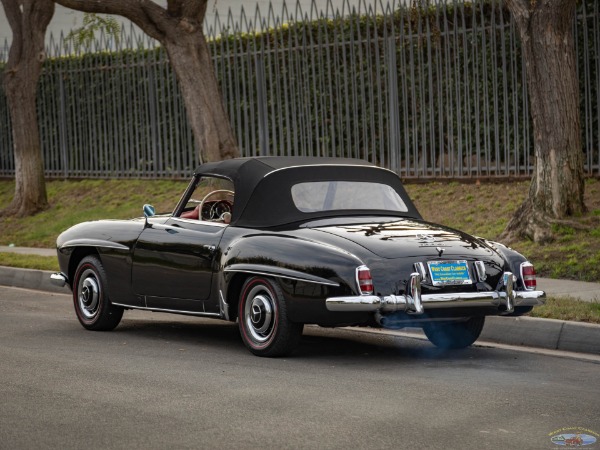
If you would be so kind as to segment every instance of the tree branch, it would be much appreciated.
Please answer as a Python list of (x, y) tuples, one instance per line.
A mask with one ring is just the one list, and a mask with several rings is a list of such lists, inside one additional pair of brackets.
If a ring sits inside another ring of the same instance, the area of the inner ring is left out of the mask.
[(24, 10), (23, 17), (26, 22), (25, 28), (30, 30), (31, 33), (36, 35), (33, 36), (32, 45), (38, 45), (39, 59), (44, 59), (45, 55), (44, 43), (46, 31), (48, 25), (54, 15), (55, 5), (53, 0), (33, 0), (28, 4), (29, 11)]
[(122, 16), (130, 20), (138, 26), (147, 34), (153, 38), (162, 42), (166, 33), (166, 28), (170, 26), (175, 26), (177, 23), (172, 23), (165, 9), (150, 0), (53, 0), (57, 3), (65, 7), (89, 13), (112, 14)]
[(175, 17), (180, 19), (184, 18), (188, 20), (197, 21), (201, 23), (204, 19), (208, 2), (207, 0), (167, 0), (167, 10), (170, 16)]
[(1, 0), (9, 25), (13, 31), (17, 28), (21, 26), (22, 11), (21, 11), (18, 0)]
[(38, 58), (43, 59), (44, 55), (44, 49), (43, 45), (46, 28), (52, 17), (54, 12), (54, 2), (51, 0), (31, 0), (27, 1), (11, 0), (1, 0), (7, 18), (12, 31), (13, 37), (9, 55), (8, 66), (8, 70), (14, 69), (22, 60), (23, 55), (30, 52), (33, 45), (33, 51), (40, 53)]
[(506, 0), (506, 4), (511, 13), (512, 16), (515, 21), (517, 26), (519, 29), (519, 33), (522, 37), (527, 34), (525, 32), (529, 25), (531, 13), (531, 0)]
[(206, 13), (208, 1), (206, 0), (192, 0), (184, 2), (183, 9), (183, 16), (196, 21), (201, 25), (204, 19)]
[(13, 37), (11, 46), (9, 52), (9, 57), (7, 67), (10, 71), (11, 66), (15, 66), (21, 58), (21, 55), (23, 50), (22, 27), (22, 12), (20, 8), (18, 0), (1, 0), (4, 10), (11, 28)]

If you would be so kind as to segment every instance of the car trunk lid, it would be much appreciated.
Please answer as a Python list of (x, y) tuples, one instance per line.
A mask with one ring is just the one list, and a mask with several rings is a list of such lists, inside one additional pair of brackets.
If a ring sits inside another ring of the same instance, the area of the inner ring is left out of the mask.
[(461, 232), (439, 225), (411, 219), (403, 219), (391, 222), (328, 226), (322, 226), (312, 229), (350, 240), (380, 257), (391, 259), (402, 257), (414, 257), (418, 258), (428, 255), (436, 255), (445, 257), (475, 259), (488, 258), (495, 254), (483, 241)]

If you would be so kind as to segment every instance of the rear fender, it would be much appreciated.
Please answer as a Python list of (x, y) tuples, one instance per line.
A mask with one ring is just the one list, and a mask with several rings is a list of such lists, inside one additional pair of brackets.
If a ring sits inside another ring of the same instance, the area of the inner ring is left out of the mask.
[(306, 322), (315, 313), (322, 312), (326, 314), (325, 298), (332, 295), (351, 295), (356, 293), (355, 269), (362, 264), (361, 259), (336, 247), (288, 236), (252, 235), (240, 239), (232, 243), (223, 253), (221, 264), (223, 275), (220, 288), (227, 305), (230, 320), (235, 320), (241, 285), (250, 276), (262, 276), (277, 279), (282, 287), (288, 306), (288, 314), (291, 320)]
[(485, 240), (486, 244), (490, 246), (494, 250), (501, 255), (508, 267), (508, 270), (514, 274), (517, 277), (516, 290), (525, 290), (524, 282), (521, 277), (521, 263), (528, 261), (527, 258), (518, 252), (503, 244), (497, 242)]

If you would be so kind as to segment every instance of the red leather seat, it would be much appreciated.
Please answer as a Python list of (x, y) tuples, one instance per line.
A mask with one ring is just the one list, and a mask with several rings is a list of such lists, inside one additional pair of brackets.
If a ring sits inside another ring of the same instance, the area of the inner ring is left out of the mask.
[(183, 212), (180, 217), (183, 218), (190, 219), (199, 220), (199, 208), (200, 204), (193, 209), (194, 210)]

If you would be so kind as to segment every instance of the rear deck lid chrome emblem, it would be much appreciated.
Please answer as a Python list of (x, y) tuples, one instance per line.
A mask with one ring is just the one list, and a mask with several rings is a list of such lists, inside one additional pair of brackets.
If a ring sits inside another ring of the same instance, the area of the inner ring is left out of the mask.
[(416, 234), (416, 237), (419, 243), (428, 244), (432, 244), (436, 242), (436, 239), (434, 235), (424, 234)]

